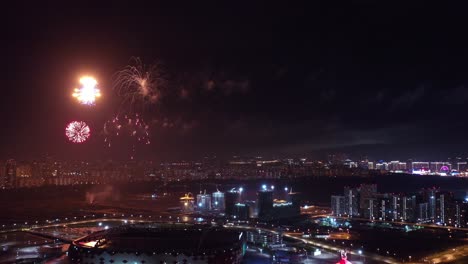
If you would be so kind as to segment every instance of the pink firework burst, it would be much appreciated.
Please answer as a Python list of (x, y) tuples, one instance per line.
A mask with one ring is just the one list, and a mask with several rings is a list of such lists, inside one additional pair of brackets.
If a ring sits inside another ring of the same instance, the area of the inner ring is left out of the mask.
[(81, 121), (73, 121), (68, 124), (65, 130), (65, 134), (69, 140), (70, 141), (74, 143), (82, 143), (86, 141), (89, 138), (90, 134), (90, 129), (88, 125), (85, 122)]

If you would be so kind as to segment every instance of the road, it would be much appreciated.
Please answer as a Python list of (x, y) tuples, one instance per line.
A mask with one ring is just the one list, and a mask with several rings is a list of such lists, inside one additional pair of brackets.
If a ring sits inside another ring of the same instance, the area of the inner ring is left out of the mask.
[(404, 226), (408, 225), (415, 226), (419, 226), (429, 228), (439, 229), (454, 230), (463, 231), (468, 232), (468, 228), (457, 227), (447, 226), (442, 226), (431, 224), (416, 223), (408, 222), (387, 221), (379, 220), (371, 220), (363, 218), (356, 218), (340, 217), (329, 215), (315, 215), (310, 218), (315, 218), (328, 217), (326, 216), (332, 217), (338, 219), (350, 220), (366, 222), (372, 222), (387, 223), (397, 225), (404, 225)]
[[(299, 234), (285, 233), (282, 235), (291, 239), (305, 243), (305, 244), (331, 251), (339, 252), (346, 249), (341, 247), (333, 246), (323, 243), (308, 239), (302, 238)], [(360, 255), (358, 251), (348, 251), (350, 255), (360, 256), (376, 261), (379, 263), (383, 263), (396, 264), (401, 263), (393, 259), (394, 258), (385, 257), (375, 254), (362, 252)], [(224, 226), (227, 228), (232, 228), (252, 230), (261, 230), (266, 232), (270, 232), (274, 234), (278, 233), (277, 231), (269, 229), (257, 227), (243, 226)]]
[(427, 256), (425, 259), (426, 260), (430, 263), (435, 263), (433, 264), (441, 263), (445, 263), (451, 261), (455, 261), (455, 260), (464, 258), (468, 257), (468, 246), (464, 245), (465, 246), (460, 246), (455, 248), (449, 249), (445, 251), (439, 252), (435, 254)]
[[(159, 222), (152, 219), (133, 219), (111, 218), (87, 218), (87, 219), (65, 222), (40, 225), (34, 225), (30, 227), (22, 227), (22, 228), (0, 231), (0, 233), (20, 231), (31, 231), (37, 234), (41, 231), (37, 229), (42, 229), (67, 226), (93, 223), (98, 222), (121, 222), (125, 221), (129, 223), (150, 223)], [(425, 257), (424, 260), (428, 263), (439, 263), (457, 260), (468, 256), (468, 246), (463, 246), (454, 248)], [(301, 233), (283, 233), (284, 237), (319, 248), (330, 251), (337, 252), (347, 249), (348, 248), (331, 245), (310, 239), (303, 238)], [(395, 264), (400, 262), (392, 258), (383, 256), (369, 252), (360, 252), (357, 250), (351, 250), (348, 254), (374, 261), (378, 263), (384, 263)], [(276, 234), (279, 233), (275, 230), (261, 227), (251, 226), (235, 226), (225, 225), (226, 228), (233, 228), (247, 230), (260, 230)], [(70, 239), (58, 236), (54, 238), (62, 240), (68, 240)], [(49, 237), (54, 237), (54, 235), (50, 233), (45, 233)], [(174, 217), (172, 222), (177, 223), (176, 217)], [(161, 222), (165, 223), (169, 222), (166, 220), (161, 220)], [(462, 227), (456, 230), (464, 230)], [(428, 226), (432, 227), (434, 226), (430, 225)]]

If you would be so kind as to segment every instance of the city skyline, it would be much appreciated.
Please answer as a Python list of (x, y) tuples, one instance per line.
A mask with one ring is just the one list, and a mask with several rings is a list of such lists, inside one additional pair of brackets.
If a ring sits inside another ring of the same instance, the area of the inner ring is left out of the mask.
[(416, 180), (427, 182), (427, 176), (458, 178), (462, 181), (468, 178), (468, 159), (455, 159), (444, 161), (422, 161), (414, 160), (400, 161), (396, 160), (388, 161), (382, 161), (362, 160), (354, 161), (338, 155), (331, 155), (327, 161), (299, 158), (301, 159), (269, 159), (260, 157), (248, 158), (235, 157), (232, 159), (206, 158), (194, 161), (164, 161), (160, 162), (149, 160), (114, 161), (110, 160), (78, 161), (66, 161), (50, 158), (29, 161), (10, 159), (0, 163), (0, 189), (11, 189), (50, 186), (97, 185), (130, 182), (158, 181), (169, 182), (174, 181), (237, 180), (246, 181), (266, 179), (279, 180), (300, 178), (304, 180), (321, 178), (326, 179), (339, 178), (343, 179), (356, 177), (378, 180), (375, 178), (395, 175), (412, 179), (414, 175), (419, 175), (423, 178)]
[(361, 1), (247, 2), (232, 1), (175, 3), (159, 1), (142, 3), (112, 1), (45, 3), (6, 1), (0, 20), (3, 26), (0, 115), (0, 263), (98, 263), (259, 264), (311, 263), (329, 264), (468, 263), (468, 80), (467, 4), (412, 1), (406, 3)]

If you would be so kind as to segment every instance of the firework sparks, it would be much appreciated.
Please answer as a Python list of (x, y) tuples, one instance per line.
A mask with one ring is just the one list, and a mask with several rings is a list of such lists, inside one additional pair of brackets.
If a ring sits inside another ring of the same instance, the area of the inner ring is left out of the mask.
[(147, 67), (137, 58), (133, 58), (133, 65), (129, 65), (124, 69), (116, 73), (116, 78), (114, 84), (114, 88), (117, 92), (118, 96), (122, 98), (122, 104), (121, 108), (124, 108), (120, 112), (124, 112), (130, 114), (141, 112), (144, 105), (151, 104), (157, 102), (160, 96), (161, 89), (164, 85), (165, 81), (158, 65), (154, 65)]
[[(104, 141), (110, 148), (115, 142), (124, 141), (131, 142), (133, 151), (135, 153), (136, 146), (141, 144), (150, 145), (150, 127), (145, 121), (143, 117), (148, 108), (160, 100), (162, 91), (166, 86), (166, 81), (158, 64), (147, 66), (142, 64), (140, 58), (132, 58), (131, 63), (122, 70), (117, 72), (114, 76), (114, 83), (113, 88), (120, 100), (119, 106), (113, 118), (104, 123), (104, 127), (103, 131), (105, 137)], [(129, 140), (122, 140), (124, 138)]]
[(123, 136), (127, 136), (130, 138), (132, 138), (134, 143), (146, 144), (146, 145), (150, 144), (149, 125), (137, 114), (135, 115), (125, 115), (121, 117), (118, 116), (108, 121), (104, 125), (104, 129), (105, 141), (110, 148), (112, 143), (114, 137)]
[(81, 121), (73, 121), (68, 124), (65, 130), (65, 134), (69, 140), (70, 141), (74, 143), (82, 143), (86, 141), (89, 138), (90, 134), (90, 129), (88, 125), (85, 122)]
[(87, 76), (83, 76), (85, 77), (80, 78), (79, 83), (80, 81), (81, 87), (79, 88), (75, 88), (73, 95), (81, 104), (89, 105), (93, 105), (95, 103), (96, 99), (97, 98), (101, 96), (100, 90), (96, 87), (97, 85), (97, 81), (93, 77)]

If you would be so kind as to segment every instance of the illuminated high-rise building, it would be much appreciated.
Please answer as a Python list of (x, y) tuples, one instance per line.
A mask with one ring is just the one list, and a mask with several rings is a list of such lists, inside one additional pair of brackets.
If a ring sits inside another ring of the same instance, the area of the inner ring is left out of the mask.
[(430, 220), (434, 221), (436, 218), (436, 210), (437, 205), (436, 200), (436, 196), (439, 190), (437, 189), (432, 188), (428, 189), (424, 189), (423, 192), (423, 197), (424, 201), (428, 203), (428, 216)]
[(446, 204), (446, 200), (447, 200), (444, 194), (440, 194), (438, 199), (439, 209), (438, 219), (437, 220), (441, 223), (443, 224), (446, 223), (446, 208), (447, 208)]
[(350, 216), (359, 216), (359, 192), (358, 188), (354, 188), (346, 187), (344, 188), (345, 204), (345, 214), (349, 215)]
[(436, 195), (437, 200), (436, 203), (437, 207), (436, 208), (436, 218), (435, 223), (446, 224), (447, 224), (453, 221), (449, 221), (450, 217), (450, 211), (455, 209), (451, 207), (453, 200), (453, 194), (449, 192), (441, 192)]
[(387, 197), (387, 195), (384, 196), (386, 197), (379, 198), (379, 206), (380, 220), (390, 220), (392, 216), (392, 209), (391, 202), (391, 198)]
[(401, 216), (402, 220), (407, 221), (417, 221), (418, 216), (417, 213), (417, 209), (418, 196), (414, 195), (410, 195), (408, 196), (404, 196), (402, 197), (401, 210)]
[(430, 196), (428, 201), (429, 211), (429, 217), (432, 221), (433, 220), (436, 218), (436, 201), (435, 194)]
[(400, 220), (401, 216), (401, 199), (399, 195), (391, 195), (390, 200), (391, 214), (390, 218), (391, 216), (392, 221)]
[(454, 204), (454, 221), (456, 226), (459, 227), (467, 227), (468, 225), (468, 202), (466, 201), (456, 201)]
[(220, 192), (219, 190), (217, 191), (212, 193), (212, 208), (216, 210), (224, 210), (225, 208), (225, 197), (223, 192)]
[(423, 222), (429, 220), (429, 215), (428, 211), (429, 205), (426, 201), (426, 203), (419, 203), (418, 206), (418, 221), (422, 221)]
[(345, 196), (333, 195), (331, 197), (331, 206), (332, 214), (335, 216), (341, 216), (345, 214)]
[(364, 201), (366, 207), (363, 211), (363, 217), (368, 219), (371, 220), (378, 218), (378, 202), (376, 198), (366, 198)]

